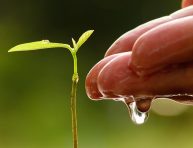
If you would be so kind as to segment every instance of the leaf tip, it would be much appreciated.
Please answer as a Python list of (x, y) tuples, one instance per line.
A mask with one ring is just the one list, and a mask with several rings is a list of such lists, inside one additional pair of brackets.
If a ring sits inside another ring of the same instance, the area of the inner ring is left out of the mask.
[(95, 30), (89, 30), (85, 32), (89, 33), (91, 35), (94, 31)]
[(88, 30), (92, 33), (95, 31), (93, 30)]
[(10, 49), (9, 48), (8, 53), (13, 52), (15, 52), (15, 48), (14, 50), (15, 47), (14, 47)]

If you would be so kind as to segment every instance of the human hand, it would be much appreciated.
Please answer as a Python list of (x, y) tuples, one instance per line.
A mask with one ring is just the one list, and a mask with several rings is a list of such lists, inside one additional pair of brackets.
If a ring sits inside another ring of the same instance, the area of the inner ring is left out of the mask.
[[(182, 5), (183, 9), (175, 12), (168, 16), (162, 17), (144, 24), (126, 33), (116, 40), (107, 51), (104, 58), (94, 66), (87, 76), (86, 81), (86, 87), (87, 95), (91, 98), (97, 100), (105, 98), (128, 98), (127, 102), (134, 102), (130, 96), (133, 96), (137, 99), (134, 101), (139, 101), (145, 99), (152, 100), (153, 98), (168, 97), (177, 101), (185, 103), (193, 103), (193, 99), (191, 95), (193, 95), (193, 6), (188, 6), (193, 4), (193, 0), (183, 0)], [(141, 110), (147, 110), (142, 104)]]

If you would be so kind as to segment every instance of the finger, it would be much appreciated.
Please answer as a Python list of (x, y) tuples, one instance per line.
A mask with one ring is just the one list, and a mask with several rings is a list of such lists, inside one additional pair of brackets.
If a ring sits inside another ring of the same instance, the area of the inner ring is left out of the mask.
[(105, 55), (106, 56), (107, 56), (118, 53), (123, 52), (131, 51), (135, 42), (141, 35), (150, 30), (164, 23), (177, 19), (184, 17), (193, 15), (193, 7), (189, 7), (177, 11), (169, 16), (162, 17), (151, 21), (144, 24), (124, 34), (113, 43), (107, 51)]
[(182, 3), (182, 8), (192, 5), (193, 5), (193, 0), (183, 0)]
[(97, 82), (99, 73), (104, 66), (116, 57), (120, 55), (117, 54), (115, 55), (113, 55), (108, 57), (104, 59), (99, 62), (91, 69), (86, 78), (85, 84), (86, 88), (86, 92), (88, 96), (92, 99), (99, 99), (103, 96), (102, 95), (99, 91), (97, 86)]
[(193, 16), (193, 6), (188, 6), (190, 7), (187, 7), (183, 9), (181, 9), (175, 12), (170, 15), (172, 18), (173, 19), (178, 19), (183, 17), (192, 16)]
[(156, 19), (152, 21), (151, 21), (139, 26), (136, 28), (128, 32), (127, 32), (117, 39), (111, 46), (107, 51), (105, 54), (105, 57), (113, 54), (124, 52), (131, 51), (135, 42), (139, 36), (140, 36), (147, 31), (153, 28), (158, 25), (168, 21), (172, 18), (168, 17), (162, 17), (157, 19)]
[(149, 74), (158, 70), (168, 65), (172, 64), (176, 64), (184, 62), (192, 61), (193, 49), (193, 16), (183, 18), (179, 19), (165, 23), (147, 32), (140, 37), (136, 42), (133, 48), (132, 54), (131, 67), (140, 75), (142, 75)]
[(128, 62), (129, 61), (131, 56), (131, 52), (125, 52), (127, 53), (123, 54), (110, 62), (102, 69), (98, 77), (98, 88), (100, 92), (104, 97), (108, 98), (115, 97), (113, 96), (122, 97), (119, 95), (125, 95), (123, 96), (134, 94), (139, 91), (135, 88), (137, 88), (137, 84), (139, 87), (143, 87), (143, 85), (139, 85), (141, 79), (136, 75), (133, 72), (129, 67)]
[[(179, 65), (176, 67), (171, 67), (167, 68), (163, 71), (158, 72), (153, 75), (144, 77), (139, 77), (133, 73), (133, 71), (129, 68), (128, 67), (128, 60), (130, 63), (131, 55), (128, 51), (128, 53), (120, 56), (111, 61), (111, 62), (102, 69), (98, 77), (98, 86), (99, 90), (103, 96), (110, 98), (111, 96), (124, 97), (128, 97), (132, 95), (139, 98), (141, 96), (152, 96), (152, 98), (155, 96), (162, 96), (180, 94), (188, 94), (193, 92), (193, 63), (188, 64), (184, 65)], [(179, 102), (180, 98), (178, 98)]]

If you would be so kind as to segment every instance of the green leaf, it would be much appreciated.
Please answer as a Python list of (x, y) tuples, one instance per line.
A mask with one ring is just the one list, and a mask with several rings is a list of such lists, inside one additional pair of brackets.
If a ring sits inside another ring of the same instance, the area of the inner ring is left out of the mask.
[(68, 44), (56, 43), (49, 42), (49, 40), (41, 40), (43, 41), (38, 41), (34, 42), (26, 43), (18, 45), (10, 49), (8, 52), (23, 51), (37, 50), (41, 49), (54, 48), (66, 48), (70, 50), (71, 52), (72, 48)]
[(77, 51), (84, 43), (91, 35), (94, 31), (95, 30), (90, 30), (86, 31), (86, 32), (82, 34), (77, 43)]

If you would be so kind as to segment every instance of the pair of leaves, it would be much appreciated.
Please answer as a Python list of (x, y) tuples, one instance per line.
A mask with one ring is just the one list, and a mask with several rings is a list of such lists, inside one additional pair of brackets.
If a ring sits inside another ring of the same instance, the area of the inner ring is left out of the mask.
[(78, 50), (86, 41), (91, 35), (94, 31), (95, 30), (90, 30), (86, 31), (86, 32), (82, 34), (77, 43), (76, 42), (72, 37), (73, 47), (74, 45), (73, 49), (70, 45), (61, 43), (57, 43), (49, 42), (49, 40), (45, 40), (33, 42), (21, 44), (14, 47), (9, 50), (8, 52), (24, 51), (37, 50), (41, 49), (56, 48), (66, 48), (70, 50), (72, 52), (77, 52)]

